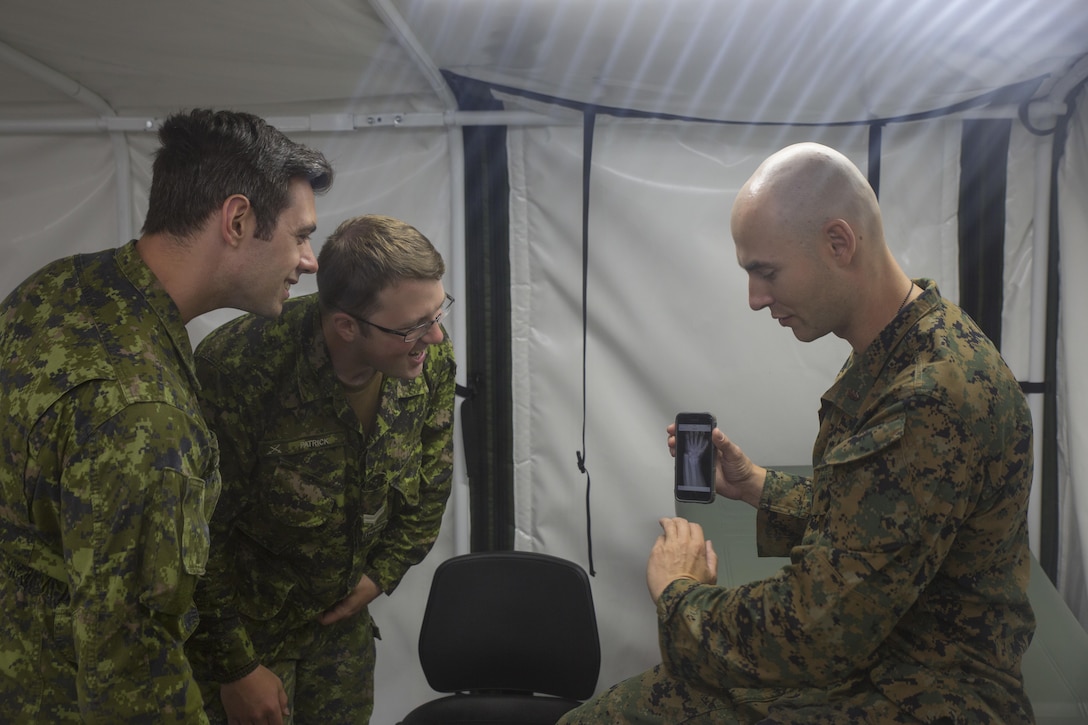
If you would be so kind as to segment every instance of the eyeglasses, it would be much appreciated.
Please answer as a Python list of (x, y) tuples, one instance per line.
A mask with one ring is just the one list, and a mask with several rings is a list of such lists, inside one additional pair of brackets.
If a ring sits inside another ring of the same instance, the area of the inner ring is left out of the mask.
[(341, 308), (343, 312), (357, 321), (368, 325), (388, 334), (394, 335), (402, 338), (405, 343), (414, 343), (427, 334), (433, 325), (442, 321), (446, 316), (454, 301), (452, 296), (446, 293), (443, 306), (435, 317), (429, 321), (404, 330), (398, 330), (385, 327), (369, 321)]

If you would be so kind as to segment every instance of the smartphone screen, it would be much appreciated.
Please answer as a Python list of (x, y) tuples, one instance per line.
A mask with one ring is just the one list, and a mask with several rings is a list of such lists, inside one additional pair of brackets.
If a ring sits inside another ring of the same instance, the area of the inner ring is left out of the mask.
[(715, 451), (711, 439), (712, 432), (716, 424), (715, 417), (708, 413), (679, 413), (676, 417), (675, 476), (675, 498), (680, 501), (706, 503), (712, 502), (714, 498), (714, 471)]

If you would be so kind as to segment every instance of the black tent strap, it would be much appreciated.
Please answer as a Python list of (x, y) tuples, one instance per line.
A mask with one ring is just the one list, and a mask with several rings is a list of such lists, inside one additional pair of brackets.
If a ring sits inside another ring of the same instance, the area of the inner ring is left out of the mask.
[(1021, 389), (1025, 395), (1038, 394), (1045, 394), (1048, 390), (1048, 385), (1044, 382), (1040, 382), (1020, 381), (1020, 385)]
[(876, 197), (880, 198), (880, 184), (882, 155), (883, 123), (874, 123), (869, 126), (868, 161), (868, 179)]
[(584, 112), (583, 131), (582, 218), (582, 402), (582, 432), (581, 436), (582, 448), (576, 454), (579, 471), (586, 475), (586, 491), (585, 496), (588, 561), (589, 575), (595, 576), (592, 545), (591, 512), (591, 477), (585, 465), (586, 459), (585, 449), (587, 406), (587, 349), (588, 313), (587, 294), (588, 290), (589, 238), (589, 199), (593, 138), (596, 116), (590, 109)]
[[(964, 100), (938, 108), (905, 114), (856, 120), (799, 122), (795, 121), (764, 121), (720, 119), (650, 111), (603, 105), (563, 98), (516, 87), (482, 81), (474, 81), (501, 93), (574, 110), (584, 114), (605, 115), (621, 118), (671, 120), (720, 125), (787, 127), (813, 127), (817, 128), (880, 125), (918, 121), (952, 115), (976, 108), (1005, 103), (1015, 103), (1019, 107), (1031, 102), (1034, 93), (1050, 75), (1044, 75), (992, 90)], [(459, 77), (457, 74), (446, 72), (450, 76)]]

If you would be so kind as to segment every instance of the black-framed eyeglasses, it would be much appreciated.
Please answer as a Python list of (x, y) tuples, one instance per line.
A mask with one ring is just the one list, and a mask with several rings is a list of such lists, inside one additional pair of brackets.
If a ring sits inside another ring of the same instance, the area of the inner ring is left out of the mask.
[(385, 327), (369, 321), (341, 308), (343, 312), (357, 321), (368, 325), (388, 334), (394, 335), (402, 338), (405, 343), (414, 343), (427, 334), (433, 325), (442, 321), (446, 316), (454, 301), (452, 296), (446, 293), (444, 304), (436, 316), (431, 320), (404, 330), (398, 330)]

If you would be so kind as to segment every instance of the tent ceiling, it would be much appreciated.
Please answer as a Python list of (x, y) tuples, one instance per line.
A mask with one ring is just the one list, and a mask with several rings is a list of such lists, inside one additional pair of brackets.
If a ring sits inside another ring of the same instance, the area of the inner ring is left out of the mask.
[[(396, 103), (395, 110), (421, 102), (440, 108), (431, 86), (368, 4), (343, 0), (187, 0), (183, 2), (43, 0), (0, 0), (0, 41), (68, 77), (106, 100), (118, 114), (160, 113), (197, 105), (254, 109), (341, 112), (376, 101), (386, 108)], [(87, 107), (0, 61), (0, 115), (7, 118), (88, 115)]]
[[(389, 14), (399, 15), (433, 65), (471, 78), (580, 102), (723, 120), (787, 122), (852, 121), (930, 111), (1037, 78), (1040, 95), (1088, 50), (1088, 15), (1083, 0), (757, 0), (306, 0), (188, 0), (178, 3), (137, 0), (0, 0), (0, 42), (90, 89), (119, 114), (159, 114), (194, 105), (230, 106), (268, 113), (310, 113), (433, 110), (443, 105), (398, 34), (389, 28)], [(0, 57), (0, 119), (93, 116), (97, 113)]]
[(1082, 0), (987, 0), (913, 0), (909, 2), (878, 0), (566, 0), (506, 3), (489, 0), (397, 0), (397, 5), (439, 66), (473, 78), (599, 105), (726, 120), (794, 122), (849, 121), (939, 109), (1004, 86), (1063, 71), (1070, 61), (1088, 52), (1088, 10)]

